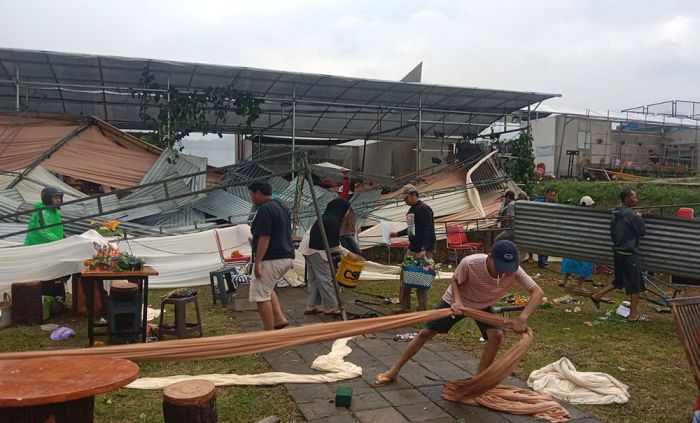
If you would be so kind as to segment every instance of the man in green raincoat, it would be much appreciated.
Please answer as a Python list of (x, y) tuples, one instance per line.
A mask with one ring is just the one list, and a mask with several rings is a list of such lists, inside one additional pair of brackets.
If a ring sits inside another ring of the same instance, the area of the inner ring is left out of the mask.
[[(64, 230), (63, 225), (49, 226), (62, 222), (59, 208), (63, 202), (63, 192), (58, 188), (54, 186), (47, 186), (42, 190), (41, 195), (42, 202), (35, 203), (35, 210), (32, 214), (28, 224), (28, 229), (40, 228), (26, 233), (24, 245), (28, 246), (48, 243), (60, 240), (64, 238)], [(65, 298), (65, 283), (69, 277), (68, 276), (50, 281), (42, 281), (42, 295)], [(48, 206), (53, 206), (56, 208), (37, 210)]]
[(45, 226), (53, 225), (61, 222), (60, 206), (63, 201), (63, 193), (59, 188), (52, 186), (48, 186), (43, 189), (41, 193), (42, 202), (34, 204), (35, 209), (41, 209), (42, 207), (55, 206), (55, 208), (40, 210), (36, 210), (31, 216), (28, 226), (29, 231), (26, 235), (24, 245), (28, 246), (42, 244), (60, 240), (64, 238), (64, 229), (62, 225), (53, 226), (46, 228)]

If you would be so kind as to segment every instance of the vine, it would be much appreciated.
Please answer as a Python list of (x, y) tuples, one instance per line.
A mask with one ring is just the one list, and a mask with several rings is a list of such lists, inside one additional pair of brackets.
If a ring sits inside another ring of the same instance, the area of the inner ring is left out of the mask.
[[(221, 138), (223, 131), (231, 112), (244, 118), (245, 125), (238, 129), (245, 134), (252, 134), (252, 126), (261, 113), (260, 105), (264, 102), (257, 98), (253, 94), (235, 89), (232, 84), (224, 87), (209, 87), (202, 91), (182, 92), (172, 87), (164, 87), (156, 81), (155, 75), (144, 69), (139, 80), (138, 88), (132, 90), (131, 97), (139, 100), (139, 115), (142, 122), (151, 128), (152, 132), (144, 137), (144, 141), (162, 148), (168, 147), (182, 149), (181, 140), (193, 132), (200, 132), (204, 134), (215, 133)], [(154, 116), (149, 112), (155, 107), (159, 111)]]
[(535, 159), (533, 149), (533, 137), (529, 128), (522, 132), (519, 137), (510, 142), (511, 152), (515, 158), (507, 162), (506, 167), (506, 172), (526, 193), (531, 194), (535, 184)]

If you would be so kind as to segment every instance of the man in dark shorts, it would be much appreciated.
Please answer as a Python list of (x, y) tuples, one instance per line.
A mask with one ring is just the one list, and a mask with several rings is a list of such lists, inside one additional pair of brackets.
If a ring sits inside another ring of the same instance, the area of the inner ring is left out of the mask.
[[(503, 240), (494, 243), (491, 254), (473, 254), (462, 259), (455, 272), (451, 283), (439, 303), (437, 308), (451, 308), (454, 315), (429, 322), (407, 346), (391, 369), (377, 376), (372, 386), (379, 387), (394, 381), (403, 365), (407, 362), (430, 340), (438, 333), (446, 333), (463, 318), (461, 307), (468, 307), (491, 312), (492, 305), (499, 301), (514, 283), (530, 292), (530, 300), (518, 317), (514, 319), (513, 330), (520, 333), (527, 331), (527, 319), (541, 302), (544, 295), (543, 291), (526, 273), (519, 265), (518, 252), (516, 246), (511, 241)], [(486, 342), (477, 372), (481, 372), (491, 365), (500, 347), (503, 337), (503, 329), (478, 321), (476, 322)]]
[(622, 206), (614, 209), (610, 228), (613, 245), (614, 279), (612, 284), (593, 294), (591, 298), (598, 309), (603, 295), (615, 289), (625, 289), (626, 294), (630, 295), (630, 313), (627, 320), (631, 322), (638, 322), (650, 320), (638, 312), (639, 294), (646, 290), (645, 284), (637, 258), (639, 239), (646, 234), (646, 227), (641, 215), (633, 209), (638, 203), (636, 191), (629, 189), (623, 189), (619, 195)]

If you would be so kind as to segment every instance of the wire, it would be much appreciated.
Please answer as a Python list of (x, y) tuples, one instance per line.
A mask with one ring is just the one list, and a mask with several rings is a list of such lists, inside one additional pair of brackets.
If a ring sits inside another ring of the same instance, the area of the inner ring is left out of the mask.
[[(145, 248), (156, 251), (167, 253), (172, 255), (187, 256), (200, 255), (219, 254), (228, 249), (234, 249), (245, 245), (249, 242), (247, 241), (240, 244), (233, 246), (229, 248), (224, 248), (221, 250), (217, 250), (209, 252), (205, 252), (185, 253), (169, 251), (150, 246), (144, 244), (139, 242), (132, 239), (131, 242), (132, 242)], [(130, 250), (132, 246), (128, 245)], [(116, 243), (119, 244), (119, 242)]]

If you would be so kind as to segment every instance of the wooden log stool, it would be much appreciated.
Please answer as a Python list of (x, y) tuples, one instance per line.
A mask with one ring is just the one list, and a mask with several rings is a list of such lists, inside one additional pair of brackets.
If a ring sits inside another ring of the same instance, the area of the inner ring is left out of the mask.
[(164, 423), (214, 423), (218, 422), (216, 406), (216, 399), (215, 386), (212, 382), (204, 380), (188, 380), (169, 385), (164, 390), (163, 407)]
[(31, 282), (12, 283), (11, 288), (13, 303), (13, 322), (18, 325), (35, 325), (43, 323), (42, 288), (41, 281), (29, 281)]

